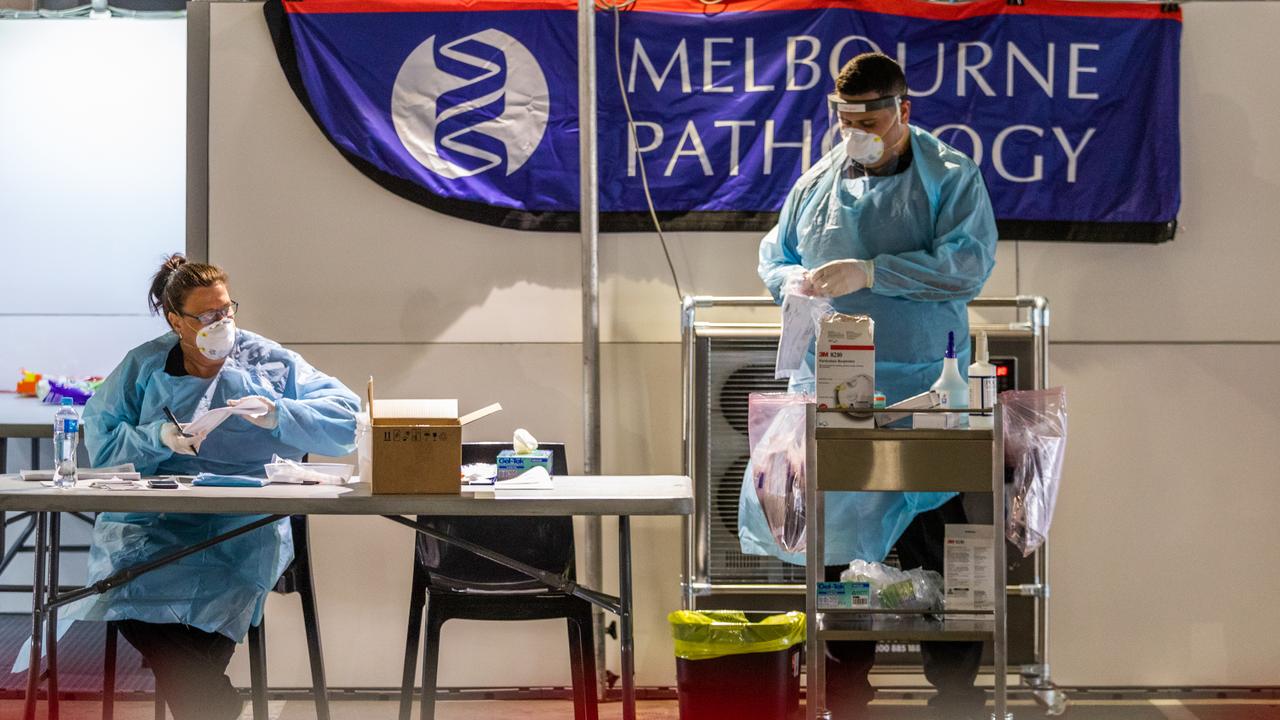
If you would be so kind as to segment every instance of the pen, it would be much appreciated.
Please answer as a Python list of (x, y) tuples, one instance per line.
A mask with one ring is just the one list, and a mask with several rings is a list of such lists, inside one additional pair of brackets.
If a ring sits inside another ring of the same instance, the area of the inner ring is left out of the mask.
[(170, 409), (166, 406), (162, 406), (162, 410), (169, 421), (177, 427), (181, 435), (189, 438), (193, 436), (185, 432), (182, 425)]

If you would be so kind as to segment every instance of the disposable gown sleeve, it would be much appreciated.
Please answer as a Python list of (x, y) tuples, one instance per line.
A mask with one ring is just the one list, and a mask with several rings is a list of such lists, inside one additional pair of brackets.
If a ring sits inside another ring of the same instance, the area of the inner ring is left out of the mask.
[(160, 439), (163, 420), (138, 425), (144, 388), (139, 383), (139, 366), (130, 358), (117, 367), (98, 388), (87, 404), (82, 417), (82, 424), (86, 445), (92, 466), (101, 467), (130, 463), (143, 475), (153, 474), (161, 463), (173, 455)]
[(291, 392), (277, 401), (278, 424), (273, 433), (285, 444), (305, 451), (330, 456), (342, 456), (351, 453), (355, 447), (355, 419), (360, 405), (359, 398), (338, 380), (315, 369), (299, 356), (294, 354), (290, 377)]
[(872, 292), (881, 295), (925, 302), (968, 300), (978, 295), (994, 267), (997, 231), (990, 199), (981, 176), (976, 167), (968, 166), (951, 188), (942, 187), (933, 248), (896, 254), (881, 254), (874, 258), (875, 270)]
[(793, 188), (786, 201), (779, 216), (779, 222), (762, 239), (759, 250), (758, 274), (777, 303), (781, 304), (783, 286), (788, 275), (799, 269), (803, 269), (798, 248), (795, 218), (798, 192)]

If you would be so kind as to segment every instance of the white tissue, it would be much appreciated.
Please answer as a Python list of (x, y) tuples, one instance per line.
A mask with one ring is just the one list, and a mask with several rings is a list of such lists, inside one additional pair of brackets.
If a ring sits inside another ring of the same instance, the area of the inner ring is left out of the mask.
[(513, 439), (513, 448), (517, 454), (528, 454), (538, 449), (538, 443), (532, 434), (523, 428), (519, 428), (514, 432)]

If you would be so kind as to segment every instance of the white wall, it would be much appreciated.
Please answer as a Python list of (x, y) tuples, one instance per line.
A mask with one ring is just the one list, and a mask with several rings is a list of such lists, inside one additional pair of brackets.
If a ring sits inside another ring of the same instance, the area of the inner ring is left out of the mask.
[(106, 374), (129, 348), (163, 331), (162, 325), (148, 316), (145, 300), (150, 278), (163, 255), (183, 248), (185, 216), (185, 23), (180, 20), (133, 21), (120, 19), (96, 21), (0, 20), (0, 218), (0, 383), (8, 385), (22, 366), (50, 374)]
[[(1264, 301), (1280, 256), (1270, 236), (1279, 219), (1280, 144), (1265, 122), (1280, 109), (1280, 87), (1256, 80), (1259, 69), (1270, 65), (1280, 7), (1270, 4), (1187, 4), (1183, 55), (1184, 229), (1173, 244), (1158, 246), (1022, 245), (1018, 264), (1012, 244), (1003, 244), (987, 294), (1046, 294), (1053, 304), (1052, 377), (1070, 388), (1073, 433), (1054, 539), (1051, 664), (1057, 682), (1074, 685), (1280, 684), (1280, 621), (1263, 600), (1280, 591), (1280, 576), (1269, 570), (1280, 541), (1271, 513), (1280, 496), (1266, 439), (1280, 432), (1275, 384), (1264, 378), (1280, 360), (1280, 313)], [(372, 372), (385, 393), (458, 396), (467, 408), (500, 399), (508, 410), (473, 427), (470, 439), (504, 439), (517, 424), (570, 444), (571, 466), (580, 467), (578, 238), (565, 234), (520, 234), (443, 217), (390, 195), (352, 169), (324, 140), (283, 82), (257, 4), (213, 5), (210, 146), (210, 258), (230, 270), (245, 325), (289, 344), (354, 387)], [(605, 471), (672, 472), (680, 469), (678, 306), (654, 237), (637, 233), (602, 238)], [(333, 685), (392, 685), (398, 681), (410, 553), (408, 533), (375, 520), (325, 519), (316, 522), (322, 618)], [(679, 524), (667, 519), (637, 522), (639, 682), (668, 685), (675, 679), (664, 613), (678, 606)], [(491, 684), (501, 657), (534, 657), (539, 643), (563, 655), (564, 630), (547, 622), (534, 627), (461, 625), (446, 632), (442, 684)], [(727, 295), (761, 293), (754, 271), (755, 233), (676, 234), (673, 250), (686, 293)], [(271, 601), (273, 682), (305, 685), (300, 624), (290, 598)], [(499, 665), (507, 683), (567, 682), (567, 664), (550, 662)], [(1194, 411), (1212, 402), (1226, 409), (1204, 419)], [(491, 260), (521, 256), (521, 268)]]

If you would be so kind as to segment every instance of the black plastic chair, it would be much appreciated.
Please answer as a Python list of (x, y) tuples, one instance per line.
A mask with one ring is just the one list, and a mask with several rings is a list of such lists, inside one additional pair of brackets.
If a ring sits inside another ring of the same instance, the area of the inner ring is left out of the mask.
[[(300, 596), (309, 656), (317, 720), (330, 720), (327, 690), (311, 566), (308, 539), (308, 525), (306, 516), (290, 516), (295, 556), (272, 591), (284, 594), (297, 592)], [(264, 617), (262, 623), (249, 629), (247, 639), (249, 652), (252, 707), (255, 720), (268, 720), (268, 690)], [(116, 659), (119, 631), (114, 622), (108, 622), (106, 630), (106, 643), (104, 657), (103, 708), (102, 718), (112, 720), (115, 685)], [(165, 703), (157, 688), (155, 696), (155, 716), (157, 720), (165, 720)]]
[[(591, 604), (584, 600), (552, 589), (521, 573), (419, 533), (416, 544), (399, 712), (400, 720), (410, 720), (418, 648), (423, 632), (423, 613), (426, 609), (425, 642), (422, 654), (421, 720), (434, 720), (441, 626), (450, 619), (501, 621), (566, 618), (568, 624), (575, 720), (598, 720)], [(548, 572), (575, 580), (575, 552), (572, 517), (454, 517), (418, 516), (418, 520), (442, 532), (475, 543)], [(506, 443), (463, 443), (463, 463), (494, 462), (499, 451), (511, 446)], [(568, 475), (564, 444), (541, 443), (540, 448), (553, 450), (552, 475)]]

